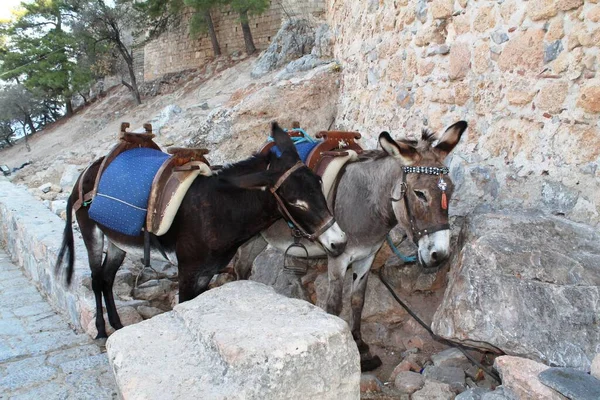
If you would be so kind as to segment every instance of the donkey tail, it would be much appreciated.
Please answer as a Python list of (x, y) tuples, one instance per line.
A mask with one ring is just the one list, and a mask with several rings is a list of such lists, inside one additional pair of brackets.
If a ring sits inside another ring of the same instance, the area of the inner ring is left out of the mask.
[(71, 284), (74, 266), (74, 243), (72, 223), (73, 195), (68, 197), (66, 209), (66, 222), (64, 231), (62, 244), (58, 255), (55, 267), (55, 273), (58, 273), (63, 262), (65, 256), (66, 254), (68, 262), (67, 266), (66, 279), (67, 285)]

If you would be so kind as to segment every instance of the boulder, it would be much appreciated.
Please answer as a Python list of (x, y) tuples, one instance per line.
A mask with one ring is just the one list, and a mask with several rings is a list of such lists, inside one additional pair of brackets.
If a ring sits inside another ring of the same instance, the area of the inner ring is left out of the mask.
[(406, 394), (411, 394), (420, 389), (424, 386), (425, 381), (423, 375), (415, 372), (409, 371), (401, 371), (396, 377), (394, 381), (395, 386), (401, 393)]
[(116, 332), (107, 341), (108, 356), (115, 375), (119, 391), (123, 399), (174, 399), (178, 398), (235, 399), (360, 399), (360, 370), (359, 355), (347, 325), (341, 320), (304, 301), (286, 298), (275, 293), (273, 289), (255, 282), (236, 281), (206, 292), (193, 300), (177, 305), (174, 310)]
[(158, 134), (164, 133), (160, 131), (170, 123), (170, 121), (178, 115), (182, 113), (182, 109), (176, 104), (172, 104), (166, 106), (161, 110), (159, 114), (154, 117), (150, 122), (153, 129), (153, 133)]
[(64, 189), (62, 190), (70, 191), (73, 189), (76, 182), (80, 174), (79, 168), (75, 165), (70, 165), (65, 165), (64, 171), (60, 179), (59, 185)]
[(600, 331), (597, 327), (600, 308), (600, 234), (590, 227), (553, 216), (545, 216), (535, 213), (489, 213), (470, 216), (464, 223), (459, 241), (459, 249), (451, 262), (448, 287), (443, 300), (434, 316), (432, 327), (435, 333), (445, 338), (489, 349), (499, 348), (507, 354), (526, 357), (552, 365), (578, 368), (588, 372), (600, 339)]
[(502, 356), (495, 359), (494, 366), (501, 376), (505, 393), (511, 397), (517, 399), (526, 398), (556, 400), (565, 400), (563, 396), (546, 386), (538, 379), (538, 375), (550, 367), (529, 359), (511, 356)]
[(269, 72), (279, 68), (291, 61), (304, 55), (310, 53), (315, 42), (315, 29), (307, 20), (301, 19), (291, 19), (286, 21), (278, 32), (265, 52), (263, 52), (257, 60), (251, 75), (256, 78), (266, 75)]

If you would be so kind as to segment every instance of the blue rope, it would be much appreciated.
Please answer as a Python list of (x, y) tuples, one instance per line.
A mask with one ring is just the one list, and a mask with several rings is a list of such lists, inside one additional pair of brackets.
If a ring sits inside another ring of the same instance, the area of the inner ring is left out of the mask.
[[(304, 131), (303, 129), (299, 128), (295, 128), (290, 131), (299, 132), (304, 136), (300, 137), (290, 137), (295, 145), (297, 145), (301, 143), (317, 143), (318, 141), (313, 138)], [(267, 141), (273, 141), (273, 137), (269, 136)], [(288, 132), (288, 129), (284, 129), (285, 132)]]
[(414, 262), (417, 260), (416, 256), (406, 256), (401, 253), (396, 247), (393, 243), (393, 242), (389, 234), (386, 236), (386, 240), (390, 248), (398, 258), (400, 258), (404, 263)]

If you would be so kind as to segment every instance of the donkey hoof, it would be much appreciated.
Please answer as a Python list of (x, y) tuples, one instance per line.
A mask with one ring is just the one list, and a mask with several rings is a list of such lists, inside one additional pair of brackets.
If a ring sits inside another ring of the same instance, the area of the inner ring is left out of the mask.
[(95, 340), (104, 339), (108, 338), (108, 334), (107, 336), (106, 332), (100, 333), (100, 332), (96, 335)]
[(362, 372), (366, 372), (371, 371), (376, 369), (382, 365), (382, 360), (376, 355), (369, 358), (361, 359), (361, 370)]

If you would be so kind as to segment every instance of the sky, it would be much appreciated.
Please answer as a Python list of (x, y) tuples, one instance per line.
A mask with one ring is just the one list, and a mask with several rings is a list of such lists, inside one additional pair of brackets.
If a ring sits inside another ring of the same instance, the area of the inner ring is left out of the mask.
[(6, 19), (10, 17), (11, 15), (11, 10), (20, 4), (22, 0), (0, 0), (0, 19)]

